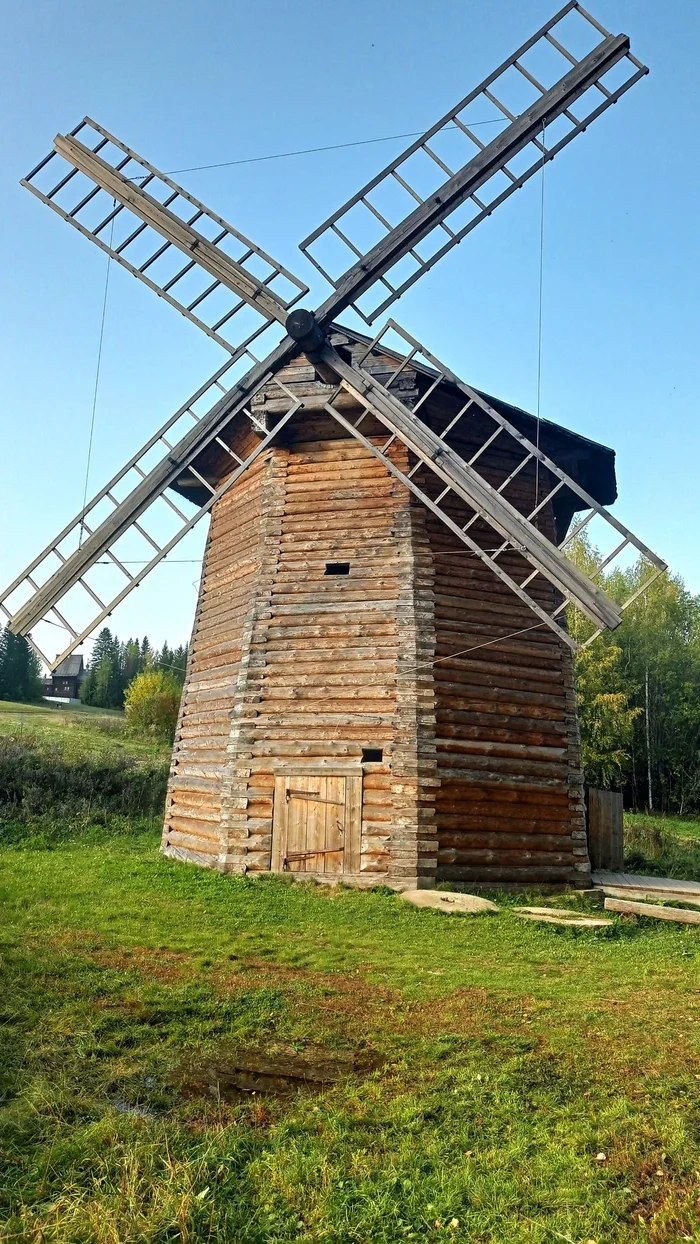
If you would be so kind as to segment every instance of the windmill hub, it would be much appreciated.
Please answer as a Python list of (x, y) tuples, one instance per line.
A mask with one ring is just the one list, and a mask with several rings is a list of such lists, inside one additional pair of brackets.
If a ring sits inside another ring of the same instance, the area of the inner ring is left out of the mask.
[(298, 343), (300, 347), (307, 355), (319, 350), (324, 342), (325, 338), (313, 312), (304, 308), (295, 308), (287, 317), (285, 327), (289, 336)]

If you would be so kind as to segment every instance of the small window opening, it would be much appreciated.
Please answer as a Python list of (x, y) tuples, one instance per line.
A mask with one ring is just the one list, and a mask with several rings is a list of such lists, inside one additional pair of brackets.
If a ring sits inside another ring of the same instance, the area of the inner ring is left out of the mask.
[(350, 566), (349, 562), (328, 562), (325, 567), (325, 575), (349, 575), (350, 571)]
[(380, 762), (383, 760), (383, 749), (367, 747), (362, 749), (362, 756), (361, 758), (363, 763)]

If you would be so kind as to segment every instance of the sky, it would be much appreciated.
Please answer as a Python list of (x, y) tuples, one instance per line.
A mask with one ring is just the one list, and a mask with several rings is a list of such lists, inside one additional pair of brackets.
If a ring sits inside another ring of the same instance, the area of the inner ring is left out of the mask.
[[(299, 241), (408, 143), (397, 139), (281, 159), (259, 157), (424, 130), (555, 12), (555, 0), (297, 0), (167, 0), (8, 4), (4, 2), (0, 102), (6, 120), (0, 186), (4, 246), (0, 336), (2, 427), (0, 581), (10, 582), (82, 505), (106, 266), (105, 255), (17, 184), (63, 134), (88, 113), (164, 171), (245, 159), (248, 163), (178, 174), (180, 182), (312, 286), (306, 306), (321, 302), (329, 290), (297, 249)], [(590, 0), (591, 12), (613, 33), (625, 32), (651, 72), (547, 167), (545, 189), (540, 414), (616, 449), (619, 493), (614, 512), (699, 593), (700, 457), (699, 384), (700, 256), (698, 223), (700, 6), (692, 0)], [(534, 177), (428, 274), (392, 310), (398, 321), (468, 382), (534, 412), (537, 402), (541, 187)], [(225, 358), (218, 346), (115, 264), (111, 266), (89, 483), (92, 495)], [(196, 599), (206, 519), (115, 613), (109, 623), (120, 636), (147, 633), (154, 645), (188, 640)]]

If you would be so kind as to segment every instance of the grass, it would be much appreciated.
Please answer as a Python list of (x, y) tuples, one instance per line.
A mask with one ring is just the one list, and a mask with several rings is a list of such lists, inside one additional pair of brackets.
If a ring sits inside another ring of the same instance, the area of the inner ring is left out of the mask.
[(625, 814), (625, 866), (628, 870), (642, 874), (672, 877), (687, 880), (700, 881), (700, 817), (645, 814)]
[(136, 738), (126, 730), (122, 711), (98, 709), (83, 705), (66, 708), (46, 702), (39, 704), (26, 704), (0, 700), (0, 738), (30, 736), (40, 738), (44, 743), (55, 742), (62, 748), (78, 754), (104, 752), (112, 754), (120, 752), (137, 759), (152, 759), (167, 763), (170, 756), (170, 747), (156, 740)]
[[(64, 837), (43, 845), (32, 814), (25, 817), (25, 847), (0, 847), (0, 1043), (0, 1240), (97, 1244), (303, 1241), (373, 1242), (461, 1240), (486, 1244), (700, 1242), (700, 1061), (698, 1057), (700, 929), (618, 918), (600, 932), (536, 925), (516, 918), (513, 897), (502, 896), (499, 915), (449, 917), (412, 907), (386, 889), (364, 892), (223, 876), (159, 858), (155, 821), (127, 834), (131, 818), (108, 819), (86, 837), (83, 821), (69, 819)], [(339, 1082), (282, 1096), (217, 1094), (217, 1075), (260, 1053), (280, 1059), (321, 1052), (344, 1059), (349, 1071)], [(587, 907), (584, 899), (562, 896), (555, 903)]]
[(54, 708), (24, 712), (33, 707), (0, 704), (0, 845), (49, 848), (65, 840), (98, 841), (110, 836), (154, 831), (161, 818), (169, 766), (169, 749), (151, 740), (137, 740), (126, 731), (121, 716), (98, 716), (70, 710), (59, 714)]
[[(499, 916), (451, 917), (414, 909), (389, 892), (330, 891), (273, 880), (229, 878), (160, 860), (152, 838), (4, 854), (3, 1110), (0, 1118), (6, 1239), (78, 1241), (323, 1240), (638, 1241), (700, 1240), (700, 1124), (697, 1034), (700, 937), (696, 929), (620, 920), (599, 933), (521, 923), (506, 904)], [(224, 1067), (240, 1050), (294, 1051), (318, 1047), (377, 1056), (378, 1067), (316, 1092), (285, 1099), (249, 1097), (227, 1103), (187, 1088), (211, 1059)]]

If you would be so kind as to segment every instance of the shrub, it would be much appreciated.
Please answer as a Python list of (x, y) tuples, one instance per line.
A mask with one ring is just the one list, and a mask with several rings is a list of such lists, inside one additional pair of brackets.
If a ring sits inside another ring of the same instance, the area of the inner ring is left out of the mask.
[(0, 818), (25, 819), (56, 812), (65, 815), (107, 813), (125, 816), (155, 816), (161, 812), (164, 804), (168, 772), (167, 764), (155, 762), (144, 765), (122, 752), (90, 754), (73, 754), (66, 746), (56, 742), (46, 744), (31, 735), (0, 737)]
[(158, 831), (162, 818), (168, 777), (168, 764), (161, 761), (142, 763), (120, 751), (92, 753), (77, 751), (72, 740), (47, 741), (39, 736), (24, 734), (20, 736), (0, 736), (0, 845), (30, 845), (48, 847), (73, 838), (94, 839)]
[(147, 736), (172, 741), (174, 737), (181, 694), (181, 686), (172, 675), (164, 671), (151, 669), (139, 674), (128, 687), (125, 694), (125, 715), (128, 726), (136, 733)]

